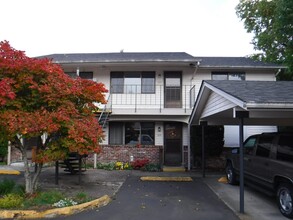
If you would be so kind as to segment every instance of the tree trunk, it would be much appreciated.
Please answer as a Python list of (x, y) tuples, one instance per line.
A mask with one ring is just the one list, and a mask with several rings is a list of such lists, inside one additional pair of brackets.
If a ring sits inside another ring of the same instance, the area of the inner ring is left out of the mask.
[(25, 193), (28, 194), (33, 194), (37, 189), (38, 184), (39, 176), (41, 172), (43, 165), (42, 163), (36, 163), (36, 167), (30, 167), (29, 160), (28, 162), (27, 153), (25, 149), (23, 152), (24, 167), (25, 187)]

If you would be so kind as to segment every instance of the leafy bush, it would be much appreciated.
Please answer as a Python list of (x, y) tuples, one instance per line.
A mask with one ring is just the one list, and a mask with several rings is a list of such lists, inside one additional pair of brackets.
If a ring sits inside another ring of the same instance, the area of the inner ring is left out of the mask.
[(0, 183), (0, 195), (3, 195), (8, 194), (12, 192), (16, 185), (15, 181), (8, 179), (4, 178), (6, 179), (3, 179)]
[(146, 164), (142, 169), (145, 171), (153, 172), (157, 172), (161, 171), (161, 166), (158, 164), (153, 164), (149, 163), (151, 164)]
[(1, 199), (0, 197), (0, 208), (6, 209), (13, 208), (18, 208), (22, 206), (24, 199), (22, 196), (15, 194), (8, 194), (4, 195)]
[(83, 192), (79, 192), (79, 194), (78, 192), (74, 198), (74, 201), (77, 201), (79, 203), (84, 203), (89, 201), (92, 199), (88, 196), (87, 195), (87, 194)]
[(41, 192), (36, 194), (32, 197), (26, 200), (25, 199), (24, 206), (27, 207), (36, 206), (47, 205), (51, 205), (63, 199), (64, 199), (64, 195), (60, 192), (54, 191), (50, 191), (46, 192)]
[(132, 168), (132, 167), (128, 162), (124, 163), (125, 162), (119, 162), (119, 161), (115, 163), (115, 166), (116, 170), (131, 170)]
[(149, 163), (149, 160), (147, 159), (139, 159), (135, 160), (135, 161), (131, 163), (131, 165), (133, 168), (134, 169), (140, 169), (142, 168)]
[(21, 185), (17, 184), (13, 189), (13, 191), (11, 191), (15, 194), (19, 194), (17, 195), (24, 196), (25, 194), (25, 185)]
[(115, 163), (113, 162), (109, 163), (97, 163), (97, 169), (111, 170), (115, 170)]

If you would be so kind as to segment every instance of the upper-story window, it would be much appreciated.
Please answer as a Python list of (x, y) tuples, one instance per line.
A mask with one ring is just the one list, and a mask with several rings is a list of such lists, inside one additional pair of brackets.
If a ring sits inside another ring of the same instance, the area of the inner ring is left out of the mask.
[(111, 93), (142, 93), (146, 94), (155, 93), (155, 72), (145, 72), (147, 71), (141, 72), (132, 71), (128, 72), (111, 72)]
[[(93, 80), (93, 72), (79, 72), (79, 75), (78, 76), (83, 79), (86, 79)], [(77, 79), (77, 73), (75, 72), (65, 72), (66, 74), (70, 76), (70, 77), (75, 79), (76, 77)]]
[(245, 80), (245, 72), (227, 72), (216, 71), (212, 72), (212, 80)]

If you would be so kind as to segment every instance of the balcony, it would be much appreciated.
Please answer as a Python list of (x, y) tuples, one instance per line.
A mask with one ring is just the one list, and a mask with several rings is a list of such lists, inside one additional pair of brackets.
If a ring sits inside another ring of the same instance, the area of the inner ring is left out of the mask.
[[(120, 86), (117, 90), (117, 88), (111, 88), (106, 108), (110, 110), (114, 114), (127, 114), (131, 113), (148, 114), (172, 114), (185, 115), (190, 114), (194, 104), (196, 96), (195, 91), (195, 86), (185, 85), (181, 87), (165, 87), (160, 85), (150, 88), (143, 88), (139, 85), (128, 85), (126, 86)], [(120, 93), (116, 92), (120, 90)]]

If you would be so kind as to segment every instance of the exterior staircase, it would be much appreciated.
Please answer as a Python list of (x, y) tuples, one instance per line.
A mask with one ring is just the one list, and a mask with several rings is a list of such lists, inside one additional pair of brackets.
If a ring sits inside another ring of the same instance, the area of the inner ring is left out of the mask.
[(71, 174), (75, 174), (80, 172), (78, 171), (85, 172), (86, 170), (86, 159), (87, 155), (80, 155), (76, 153), (70, 153), (68, 157), (68, 158), (63, 161), (59, 162), (59, 163), (61, 166), (62, 169), (63, 167), (65, 172), (70, 172)]
[(109, 96), (107, 100), (107, 104), (103, 105), (105, 106), (100, 110), (96, 112), (97, 114), (98, 119), (99, 123), (103, 129), (105, 128), (108, 122), (108, 118), (109, 118), (112, 112), (110, 108), (108, 107), (111, 100), (110, 99), (111, 96)]

